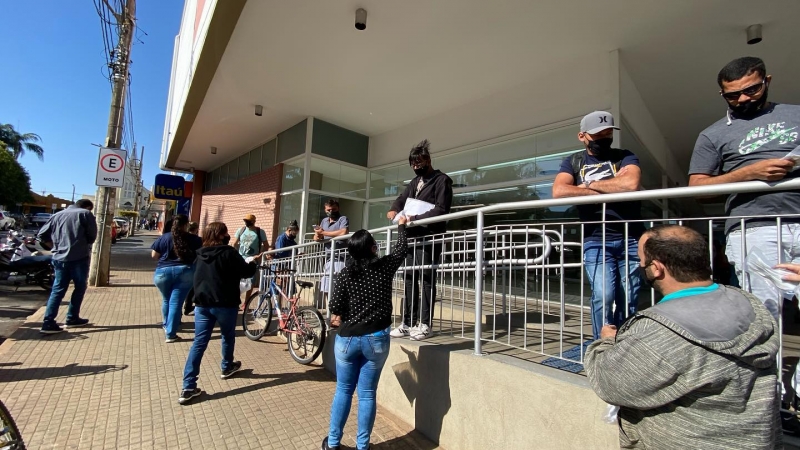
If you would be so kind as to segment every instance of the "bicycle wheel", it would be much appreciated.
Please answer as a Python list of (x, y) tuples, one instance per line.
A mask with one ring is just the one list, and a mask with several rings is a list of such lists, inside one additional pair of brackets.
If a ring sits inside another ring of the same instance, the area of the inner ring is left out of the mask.
[(24, 450), (25, 446), (21, 436), (21, 434), (15, 422), (6, 406), (0, 401), (0, 449), (5, 450)]
[(255, 292), (246, 300), (244, 310), (242, 314), (242, 326), (245, 336), (251, 340), (259, 340), (266, 332), (272, 320), (271, 296), (268, 294), (263, 294), (259, 292)]
[(292, 357), (299, 363), (305, 365), (309, 364), (315, 360), (321, 352), (325, 341), (326, 336), (325, 323), (323, 317), (317, 309), (313, 307), (307, 306), (298, 309), (296, 317), (292, 321), (289, 327), (292, 332), (288, 333), (288, 349)]

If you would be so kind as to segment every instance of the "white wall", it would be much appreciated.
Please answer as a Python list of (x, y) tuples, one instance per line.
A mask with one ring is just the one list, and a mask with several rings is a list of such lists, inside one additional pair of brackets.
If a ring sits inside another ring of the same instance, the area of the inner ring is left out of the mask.
[(409, 151), (414, 144), (426, 138), (432, 142), (432, 151), (436, 152), (463, 146), (522, 131), (582, 116), (596, 109), (609, 108), (612, 104), (612, 95), (610, 79), (610, 59), (607, 53), (573, 60), (567, 65), (553, 68), (547, 75), (518, 86), (509, 87), (489, 96), (394, 130), (370, 137), (369, 166), (373, 167), (406, 160)]
[[(686, 173), (681, 169), (679, 164), (638, 90), (635, 83), (626, 69), (623, 62), (623, 58), (619, 58), (619, 91), (621, 116), (632, 129), (628, 130), (636, 136), (660, 167), (673, 181), (685, 186), (688, 181)], [(620, 141), (620, 146), (624, 148), (629, 144)]]
[(216, 0), (205, 0), (202, 6), (203, 10), (196, 31), (195, 26), (197, 16), (198, 0), (185, 0), (179, 34), (175, 37), (171, 76), (167, 102), (167, 107), (161, 153), (161, 164), (165, 160), (167, 151), (170, 147), (185, 103), (196, 66), (204, 44), (210, 20), (216, 4)]

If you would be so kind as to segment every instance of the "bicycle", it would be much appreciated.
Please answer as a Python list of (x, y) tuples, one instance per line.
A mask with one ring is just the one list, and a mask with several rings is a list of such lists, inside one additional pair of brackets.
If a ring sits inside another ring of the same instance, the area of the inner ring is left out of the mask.
[(25, 445), (22, 439), (20, 431), (6, 406), (0, 400), (0, 449), (5, 450), (25, 450)]
[[(294, 296), (288, 297), (275, 282), (275, 275), (282, 273), (294, 273), (294, 270), (274, 270), (267, 265), (262, 265), (258, 268), (262, 274), (258, 291), (254, 293), (246, 300), (242, 318), (242, 327), (246, 337), (253, 341), (258, 340), (265, 335), (273, 320), (273, 314), (278, 317), (278, 334), (283, 333), (286, 338), (289, 351), (294, 360), (301, 364), (306, 365), (314, 361), (322, 351), (326, 336), (326, 326), (322, 314), (313, 306), (296, 307), (303, 289), (314, 287), (312, 282), (296, 280), (299, 290)], [(282, 310), (279, 303), (281, 299), (286, 300), (287, 308)]]

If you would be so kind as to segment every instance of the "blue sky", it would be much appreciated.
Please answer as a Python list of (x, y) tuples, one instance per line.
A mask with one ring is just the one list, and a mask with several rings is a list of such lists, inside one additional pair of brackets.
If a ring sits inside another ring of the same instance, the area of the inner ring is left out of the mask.
[[(103, 40), (99, 19), (92, 0), (0, 1), (0, 14), (3, 24), (0, 28), (0, 40), (3, 44), (4, 69), (0, 71), (0, 123), (10, 123), (22, 132), (32, 132), (41, 136), (45, 154), (43, 163), (34, 156), (24, 156), (19, 161), (31, 174), (31, 186), (39, 194), (43, 190), (69, 200), (74, 182), (77, 194), (95, 194), (95, 172), (99, 149), (90, 143), (104, 143), (108, 121), (111, 87), (102, 70), (105, 64)], [(137, 5), (138, 26), (146, 33), (136, 33), (143, 43), (135, 41), (131, 56), (133, 63), (131, 67), (134, 135), (139, 147), (145, 146), (143, 181), (148, 188), (152, 185), (158, 168), (174, 39), (179, 30), (183, 0), (138, 0)]]

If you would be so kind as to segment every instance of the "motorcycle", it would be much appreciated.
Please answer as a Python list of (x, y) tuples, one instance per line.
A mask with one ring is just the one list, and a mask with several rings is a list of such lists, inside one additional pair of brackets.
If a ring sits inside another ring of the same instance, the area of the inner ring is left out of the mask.
[(17, 250), (12, 257), (12, 261), (15, 261), (25, 257), (41, 255), (40, 254), (36, 247), (36, 238), (32, 237), (27, 237), (22, 233), (18, 231), (12, 231), (8, 233), (5, 243), (0, 244), (0, 250), (11, 248), (16, 248)]
[(0, 284), (18, 287), (24, 284), (29, 285), (37, 285), (46, 290), (51, 292), (56, 274), (52, 265), (52, 256), (48, 255), (42, 255), (22, 257), (14, 259), (21, 251), (18, 245), (6, 245), (0, 252)]

